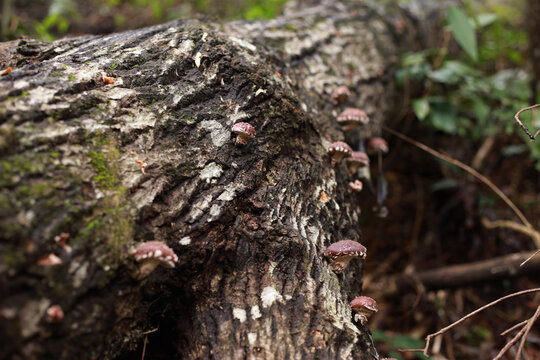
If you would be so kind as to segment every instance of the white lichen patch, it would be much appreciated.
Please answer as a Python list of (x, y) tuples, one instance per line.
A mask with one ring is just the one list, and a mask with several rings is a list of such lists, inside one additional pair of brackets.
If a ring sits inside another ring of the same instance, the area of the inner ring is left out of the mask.
[(245, 322), (246, 318), (247, 318), (246, 311), (243, 309), (237, 308), (233, 308), (233, 316), (234, 318), (239, 320), (241, 324), (242, 323)]
[(245, 40), (232, 36), (229, 38), (235, 43), (242, 47), (251, 51), (254, 52), (257, 50), (256, 46)]
[(178, 48), (174, 49), (172, 53), (173, 53), (173, 56), (178, 57), (187, 57), (191, 52), (195, 46), (194, 42), (191, 40), (186, 40), (179, 44)]
[(40, 330), (38, 326), (47, 309), (51, 303), (49, 299), (43, 298), (41, 300), (37, 301), (32, 300), (25, 304), (23, 308), (21, 309), (19, 314), (20, 328), (21, 334), (23, 338), (27, 338), (35, 334)]
[(54, 94), (58, 91), (54, 89), (50, 89), (40, 86), (36, 88), (28, 91), (28, 95), (30, 100), (30, 104), (33, 105), (33, 103), (46, 103), (53, 99), (54, 95)]
[(260, 309), (258, 305), (256, 305), (251, 308), (251, 317), (255, 320), (256, 320), (262, 317), (262, 313), (261, 315)]
[(80, 287), (83, 283), (87, 276), (89, 263), (85, 262), (81, 264), (76, 261), (73, 261), (70, 266), (69, 271), (70, 274), (72, 274), (73, 282), (73, 287), (76, 288)]
[(187, 236), (183, 237), (183, 238), (179, 240), (179, 244), (185, 246), (189, 245), (191, 242), (191, 238), (188, 236)]
[(195, 204), (194, 203), (193, 207), (190, 212), (189, 217), (193, 220), (197, 219), (198, 218), (203, 215), (205, 211), (208, 207), (212, 200), (212, 195), (206, 195)]
[(252, 346), (254, 345), (257, 339), (257, 334), (255, 333), (248, 333), (247, 336), (249, 345)]
[(220, 214), (223, 207), (221, 205), (215, 204), (210, 208), (209, 213), (209, 215), (213, 218), (208, 219), (207, 221), (209, 222), (213, 220)]
[(203, 55), (202, 54), (201, 52), (197, 52), (193, 58), (194, 61), (197, 68), (199, 68), (201, 63), (201, 59)]
[(199, 176), (201, 180), (208, 182), (206, 183), (210, 183), (211, 179), (221, 177), (223, 170), (221, 166), (213, 162), (210, 162), (206, 167), (202, 169)]
[(237, 106), (234, 113), (228, 116), (230, 122), (233, 123), (237, 122), (239, 120), (249, 117), (249, 116), (246, 112), (240, 111), (242, 112), (238, 112), (239, 106)]
[(267, 90), (265, 89), (259, 88), (255, 93), (254, 97), (255, 95), (255, 97), (262, 93), (262, 94), (266, 94), (267, 92)]
[(120, 100), (135, 95), (136, 93), (134, 90), (125, 88), (115, 87), (110, 89), (107, 93), (108, 98), (114, 100)]
[(264, 288), (261, 294), (261, 299), (263, 308), (267, 308), (271, 306), (277, 301), (281, 302), (282, 301), (283, 301), (282, 295), (276, 290), (272, 287), (269, 286)]
[(202, 121), (199, 126), (200, 129), (204, 129), (210, 131), (210, 135), (212, 143), (215, 147), (220, 147), (230, 140), (231, 134), (230, 130), (223, 127), (218, 121), (214, 120), (208, 120), (206, 121)]
[(242, 188), (242, 186), (232, 183), (227, 185), (217, 199), (217, 200), (224, 201), (232, 201), (235, 197), (237, 187), (238, 189)]

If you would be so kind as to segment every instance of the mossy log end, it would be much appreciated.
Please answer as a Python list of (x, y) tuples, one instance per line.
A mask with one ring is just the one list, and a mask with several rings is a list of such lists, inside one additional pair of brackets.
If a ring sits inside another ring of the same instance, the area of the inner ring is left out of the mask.
[[(28, 39), (1, 44), (0, 67), (12, 66), (14, 71), (0, 79), (0, 359), (139, 359), (144, 347), (147, 359), (378, 359), (367, 326), (352, 322), (349, 301), (361, 293), (361, 263), (354, 261), (342, 276), (333, 274), (322, 254), (330, 243), (344, 239), (361, 240), (356, 202), (347, 185), (351, 179), (344, 165), (332, 167), (325, 150), (330, 143), (346, 137), (334, 119), (342, 108), (332, 105), (331, 94), (337, 85), (347, 85), (354, 93), (346, 105), (364, 108), (372, 123), (346, 138), (352, 145), (375, 132), (394, 107), (393, 73), (399, 52), (426, 44), (426, 27), (435, 17), (399, 9), (391, 11), (356, 2), (347, 5), (331, 2), (306, 8), (290, 6), (282, 17), (268, 22), (236, 22), (220, 24), (186, 20), (111, 35), (68, 38), (49, 43)], [(172, 247), (180, 259), (174, 269), (159, 268), (143, 280), (137, 280), (137, 266), (128, 249), (147, 240), (160, 240)], [(241, 120), (253, 124), (258, 135), (245, 146), (236, 146), (230, 127)], [(52, 305), (60, 305), (65, 316), (58, 322), (47, 321), (46, 310)], [(53, 266), (39, 265), (52, 253), (62, 262)], [(54, 241), (61, 233), (69, 234), (66, 248)]]

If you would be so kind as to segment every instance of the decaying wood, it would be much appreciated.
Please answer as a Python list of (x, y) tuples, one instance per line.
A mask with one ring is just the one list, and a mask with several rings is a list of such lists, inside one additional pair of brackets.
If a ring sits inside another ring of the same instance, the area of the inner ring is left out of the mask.
[(420, 285), (424, 288), (432, 290), (464, 286), (485, 281), (490, 281), (505, 278), (520, 276), (538, 272), (540, 268), (540, 258), (533, 258), (528, 262), (522, 266), (523, 261), (530, 257), (535, 251), (511, 254), (478, 262), (442, 267), (413, 274), (398, 275), (383, 281), (385, 292), (388, 295), (413, 289)]
[[(0, 78), (0, 281), (0, 359), (139, 359), (144, 345), (145, 358), (218, 359), (377, 359), (367, 326), (352, 323), (349, 301), (361, 293), (361, 265), (356, 261), (340, 277), (331, 272), (322, 254), (328, 244), (346, 238), (361, 240), (355, 200), (347, 185), (350, 179), (344, 166), (331, 167), (325, 151), (330, 142), (345, 138), (334, 120), (340, 109), (333, 106), (330, 95), (337, 85), (348, 85), (354, 94), (346, 105), (365, 108), (373, 124), (346, 138), (351, 144), (375, 132), (383, 119), (391, 114), (393, 94), (393, 72), (399, 52), (417, 45), (436, 32), (424, 30), (437, 16), (399, 11), (394, 13), (362, 4), (328, 3), (301, 10), (292, 6), (283, 17), (267, 22), (238, 22), (219, 24), (185, 20), (117, 34), (70, 38), (48, 43), (28, 39), (2, 44), (1, 68), (12, 66), (13, 72)], [(136, 244), (148, 240), (165, 241), (180, 257), (175, 269), (159, 268), (142, 281), (136, 279), (137, 266), (128, 251)], [(237, 121), (251, 122), (258, 135), (243, 147), (236, 146), (229, 127)], [(56, 304), (63, 309), (63, 319), (47, 320), (47, 309)], [(52, 253), (62, 264), (44, 266)], [(67, 237), (68, 249), (53, 240)]]

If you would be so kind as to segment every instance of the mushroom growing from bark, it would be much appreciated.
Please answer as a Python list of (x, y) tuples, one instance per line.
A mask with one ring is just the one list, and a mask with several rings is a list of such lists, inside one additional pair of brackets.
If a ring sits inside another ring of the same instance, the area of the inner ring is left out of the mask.
[(351, 260), (355, 258), (365, 259), (367, 253), (367, 249), (361, 244), (355, 241), (351, 240), (343, 240), (332, 244), (324, 251), (324, 256), (331, 259), (330, 265), (333, 271), (337, 274), (341, 273), (348, 265)]
[(327, 150), (328, 154), (332, 157), (332, 165), (333, 167), (336, 163), (341, 161), (342, 159), (347, 158), (351, 156), (352, 150), (349, 145), (344, 142), (340, 141), (338, 141), (333, 143), (329, 146)]
[(365, 125), (369, 122), (369, 118), (366, 113), (362, 110), (357, 108), (348, 108), (340, 114), (337, 118), (338, 123), (343, 126), (343, 131), (349, 131), (356, 127), (361, 125)]
[(369, 165), (369, 158), (367, 154), (361, 151), (353, 151), (350, 157), (346, 159), (347, 164), (349, 169), (349, 173), (351, 176), (356, 173), (359, 168), (364, 167)]
[(170, 268), (174, 268), (178, 260), (177, 256), (171, 248), (164, 243), (159, 241), (149, 241), (139, 245), (133, 253), (134, 258), (140, 265), (138, 278), (141, 279), (147, 276), (159, 265)]
[(37, 262), (39, 266), (53, 266), (61, 264), (62, 262), (60, 258), (54, 254), (50, 253), (52, 254), (49, 254), (39, 258)]
[(369, 152), (373, 154), (377, 154), (379, 152), (386, 153), (390, 150), (387, 143), (383, 138), (379, 137), (372, 137), (368, 142), (368, 146)]
[(355, 321), (359, 321), (362, 325), (366, 323), (369, 317), (374, 313), (378, 311), (378, 309), (376, 301), (370, 297), (364, 296), (359, 296), (350, 302), (352, 310), (356, 312)]
[(60, 321), (63, 319), (64, 315), (62, 308), (58, 305), (52, 305), (47, 309), (46, 314), (46, 321), (50, 323), (55, 323)]
[(256, 133), (254, 128), (251, 124), (243, 122), (240, 122), (233, 125), (231, 130), (237, 135), (236, 142), (236, 144), (241, 145), (246, 145), (250, 138), (256, 137)]
[(349, 187), (355, 192), (360, 192), (363, 188), (363, 183), (359, 180), (358, 179), (353, 182), (349, 182)]
[(335, 105), (338, 105), (346, 101), (351, 95), (351, 93), (347, 86), (339, 86), (333, 91), (332, 96), (333, 101)]

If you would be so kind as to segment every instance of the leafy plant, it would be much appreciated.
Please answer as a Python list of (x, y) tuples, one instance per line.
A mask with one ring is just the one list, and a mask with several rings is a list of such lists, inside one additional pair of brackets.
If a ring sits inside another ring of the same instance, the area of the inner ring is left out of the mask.
[[(442, 48), (407, 54), (401, 58), (401, 69), (396, 76), (397, 83), (407, 87), (411, 82), (423, 84), (424, 91), (422, 96), (411, 100), (412, 111), (422, 123), (444, 133), (465, 137), (477, 143), (488, 137), (503, 133), (511, 135), (516, 133), (525, 140), (525, 136), (516, 125), (513, 116), (520, 109), (527, 106), (531, 96), (528, 74), (516, 67), (503, 67), (497, 70), (493, 63), (494, 55), (499, 59), (508, 56), (503, 63), (515, 66), (522, 63), (522, 58), (510, 52), (503, 54), (491, 40), (494, 33), (499, 34), (502, 26), (498, 14), (478, 14), (471, 18), (466, 15), (464, 11), (454, 6), (449, 6), (447, 16), (448, 27), (454, 38), (468, 56), (449, 55), (448, 44)], [(507, 156), (528, 150), (531, 158), (536, 164), (536, 169), (540, 171), (540, 141), (532, 142), (524, 141), (524, 146), (513, 147), (502, 153)], [(523, 119), (534, 128), (538, 127), (538, 118), (533, 119), (530, 114), (524, 114)], [(476, 36), (479, 30), (483, 30), (482, 35), (486, 35), (487, 42), (477, 45)], [(519, 30), (506, 30), (509, 38), (521, 38), (522, 34)]]

